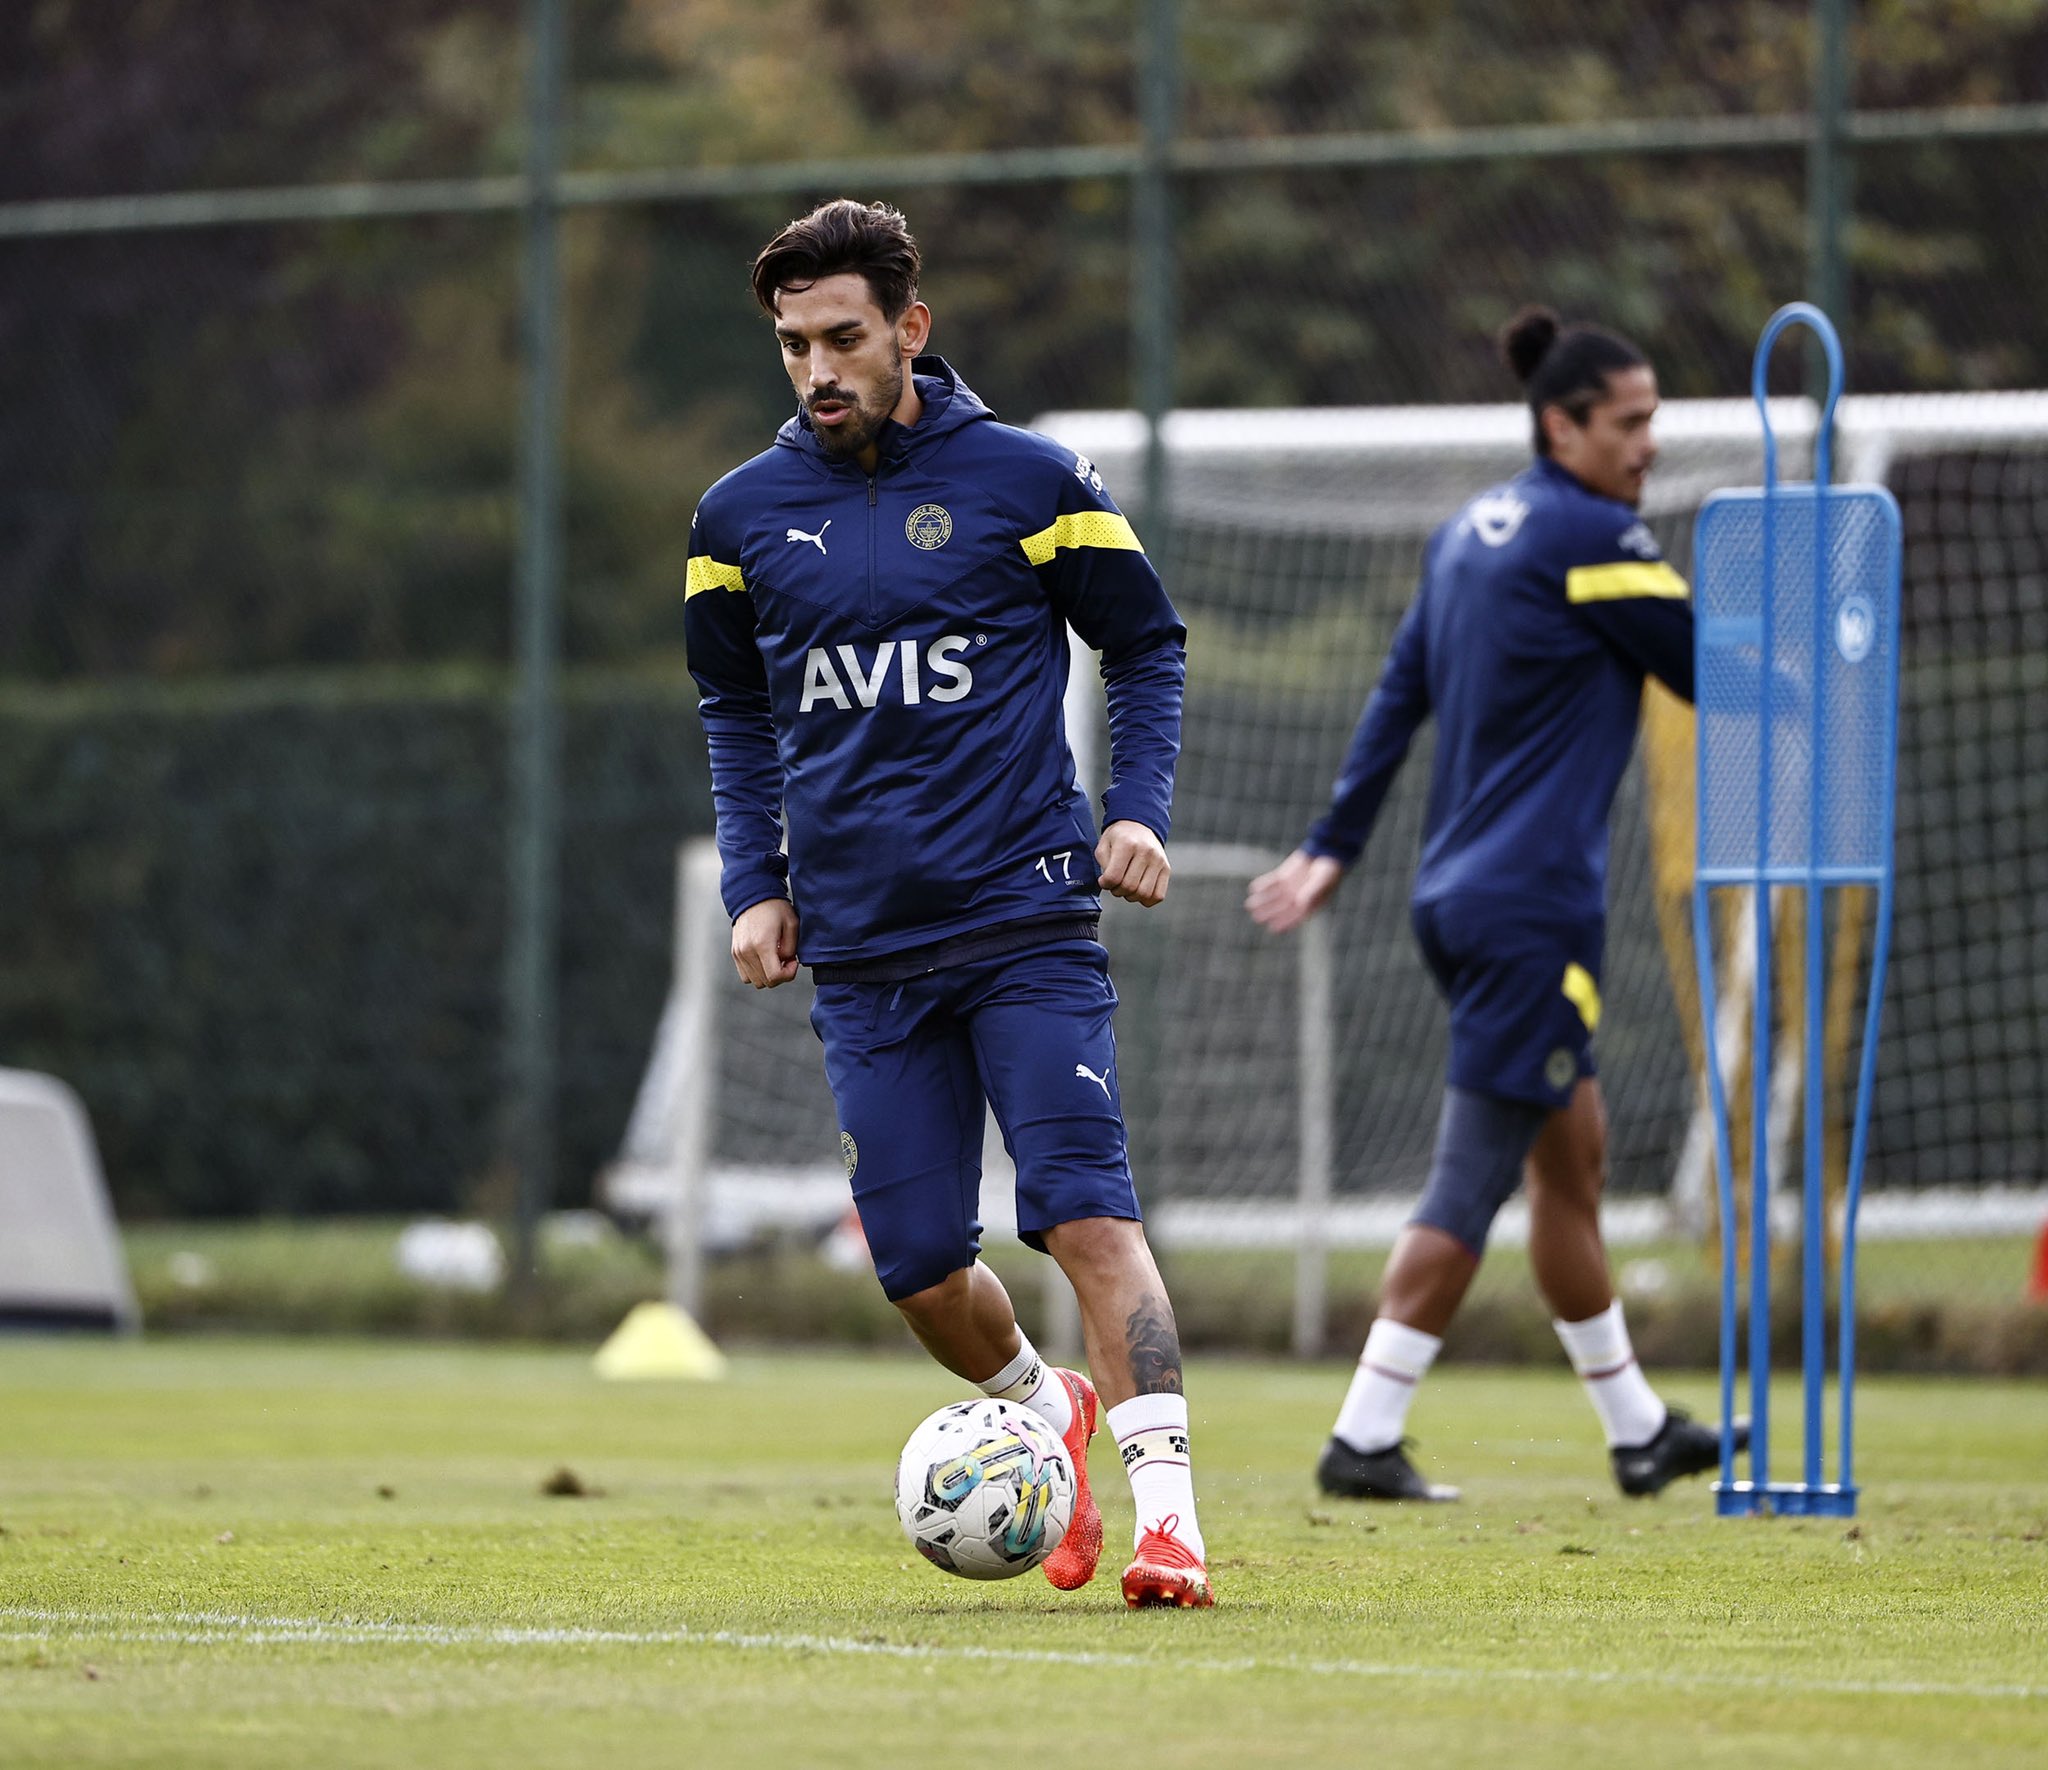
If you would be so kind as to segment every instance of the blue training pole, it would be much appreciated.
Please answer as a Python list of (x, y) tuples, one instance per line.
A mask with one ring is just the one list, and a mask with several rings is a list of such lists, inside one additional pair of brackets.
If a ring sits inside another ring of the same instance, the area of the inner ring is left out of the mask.
[[(1695, 883), (1694, 924), (1723, 1227), (1721, 1357), (1723, 1436), (1717, 1510), (1853, 1514), (1856, 1239), (1890, 931), (1895, 813), (1900, 546), (1897, 504), (1881, 486), (1832, 488), (1832, 438), (1844, 371), (1838, 339), (1821, 311), (1801, 302), (1780, 310), (1766, 327), (1753, 362), (1752, 390), (1763, 421), (1764, 486), (1714, 494), (1698, 518), (1700, 863)], [(1800, 1272), (1803, 1480), (1770, 1481), (1771, 1231), (1770, 1106), (1774, 1035), (1772, 894), (1780, 887), (1803, 907), (1806, 1008), (1799, 1029), (1803, 1098)], [(1827, 1268), (1825, 1001), (1828, 888), (1874, 887), (1877, 918), (1848, 1162), (1841, 1275), (1839, 1478), (1826, 1482), (1825, 1420)], [(1754, 907), (1751, 1282), (1747, 1330), (1752, 1411), (1750, 1481), (1734, 1480), (1738, 1281), (1734, 1183), (1712, 943), (1711, 890), (1733, 886), (1749, 890)], [(1782, 488), (1766, 390), (1767, 359), (1778, 338), (1793, 324), (1806, 324), (1820, 340), (1830, 370), (1811, 487)], [(1812, 521), (1812, 553), (1781, 559), (1779, 538)], [(1796, 599), (1812, 598), (1802, 626)]]

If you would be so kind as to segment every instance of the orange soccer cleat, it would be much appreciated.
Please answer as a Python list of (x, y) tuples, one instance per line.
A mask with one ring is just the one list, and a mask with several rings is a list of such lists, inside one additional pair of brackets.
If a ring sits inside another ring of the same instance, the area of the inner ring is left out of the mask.
[(1171, 1514), (1141, 1534), (1131, 1563), (1124, 1572), (1122, 1586), (1127, 1606), (1133, 1609), (1148, 1607), (1210, 1608), (1215, 1601), (1203, 1561), (1175, 1534), (1179, 1515)]
[(1076, 1590), (1094, 1578), (1103, 1545), (1102, 1517), (1090, 1489), (1087, 1466), (1087, 1447), (1097, 1428), (1098, 1396), (1089, 1378), (1066, 1368), (1053, 1372), (1066, 1385), (1073, 1408), (1074, 1419), (1063, 1440), (1073, 1467), (1076, 1486), (1073, 1513), (1064, 1538), (1042, 1566), (1050, 1584), (1060, 1590)]

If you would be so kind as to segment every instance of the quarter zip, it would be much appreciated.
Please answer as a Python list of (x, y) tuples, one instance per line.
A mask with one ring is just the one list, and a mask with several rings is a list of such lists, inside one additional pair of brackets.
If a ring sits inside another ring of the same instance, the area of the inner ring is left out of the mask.
[(876, 472), (867, 476), (867, 576), (866, 585), (867, 597), (866, 620), (871, 629), (878, 623), (878, 603), (875, 564), (875, 526), (878, 501), (877, 483), (879, 472), (879, 463)]

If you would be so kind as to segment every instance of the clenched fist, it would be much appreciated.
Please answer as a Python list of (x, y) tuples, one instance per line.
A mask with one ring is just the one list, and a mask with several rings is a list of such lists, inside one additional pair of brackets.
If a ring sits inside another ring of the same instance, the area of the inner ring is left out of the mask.
[(1149, 827), (1131, 820), (1119, 820), (1106, 825), (1095, 851), (1101, 889), (1118, 898), (1147, 907), (1156, 907), (1167, 894), (1171, 868), (1163, 843)]
[(740, 978), (757, 989), (769, 989), (792, 980), (797, 974), (798, 917), (791, 903), (784, 898), (768, 898), (744, 910), (733, 923), (731, 953)]

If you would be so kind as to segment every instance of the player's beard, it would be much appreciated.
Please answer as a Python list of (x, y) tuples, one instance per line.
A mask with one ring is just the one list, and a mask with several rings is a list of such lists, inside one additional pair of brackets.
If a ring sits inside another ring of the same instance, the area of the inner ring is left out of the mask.
[(827, 400), (848, 406), (850, 415), (837, 426), (826, 427), (813, 423), (813, 430), (825, 452), (841, 458), (856, 455), (873, 443), (881, 427), (900, 402), (905, 381), (901, 361), (894, 363), (876, 388), (873, 401), (858, 400), (846, 390), (834, 387), (811, 396), (812, 405)]

